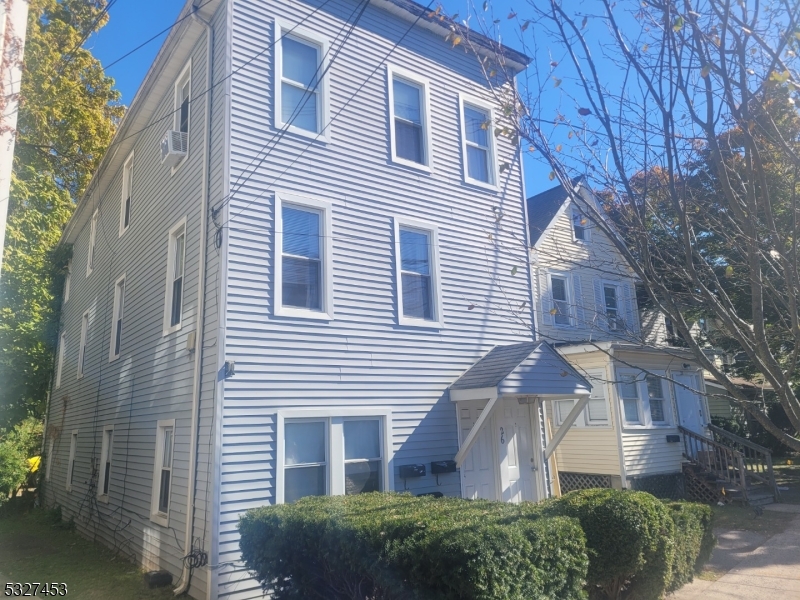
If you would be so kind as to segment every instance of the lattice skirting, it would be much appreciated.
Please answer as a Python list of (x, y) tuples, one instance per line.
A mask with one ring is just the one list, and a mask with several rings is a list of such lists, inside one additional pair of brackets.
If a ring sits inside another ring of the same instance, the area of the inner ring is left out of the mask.
[(607, 475), (564, 472), (559, 471), (558, 475), (562, 494), (572, 491), (581, 489), (602, 488), (612, 488), (612, 477)]
[(631, 488), (638, 491), (645, 491), (659, 498), (676, 500), (686, 498), (686, 491), (683, 473), (672, 473), (635, 477), (629, 479)]
[(724, 497), (715, 484), (704, 479), (702, 475), (695, 473), (693, 469), (690, 467), (684, 469), (684, 474), (686, 493), (686, 498), (692, 501), (709, 504), (715, 504), (720, 501), (724, 501)]

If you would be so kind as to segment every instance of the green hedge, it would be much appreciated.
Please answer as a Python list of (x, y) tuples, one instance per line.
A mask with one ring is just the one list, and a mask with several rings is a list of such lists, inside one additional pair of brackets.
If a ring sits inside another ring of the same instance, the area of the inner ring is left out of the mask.
[(241, 551), (247, 567), (276, 599), (322, 598), (329, 599), (475, 599), (564, 600), (585, 598), (583, 588), (588, 562), (584, 536), (576, 520), (562, 517), (543, 518), (528, 507), (489, 502), (378, 493), (353, 496), (303, 498), (295, 504), (264, 507), (247, 512), (239, 522)]
[(695, 573), (699, 573), (702, 567), (709, 559), (716, 542), (712, 532), (712, 526), (713, 512), (710, 506), (702, 504), (686, 502), (674, 502), (667, 505), (670, 510), (670, 514), (675, 524), (676, 548), (675, 557), (672, 567), (669, 591), (673, 591), (692, 581)]

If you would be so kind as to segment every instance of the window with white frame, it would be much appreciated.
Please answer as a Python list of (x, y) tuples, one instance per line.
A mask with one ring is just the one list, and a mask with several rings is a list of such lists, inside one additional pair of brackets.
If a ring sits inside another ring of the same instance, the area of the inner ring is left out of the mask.
[(305, 496), (324, 495), (350, 495), (390, 489), (388, 463), (387, 416), (329, 416), (280, 418), (279, 431), (283, 438), (279, 454), (278, 502), (291, 503)]
[(120, 356), (121, 347), (124, 307), (125, 285), (125, 277), (124, 275), (116, 281), (115, 286), (110, 345), (109, 360), (112, 361)]
[(551, 274), (550, 276), (551, 292), (554, 312), (553, 317), (555, 324), (561, 326), (571, 326), (572, 322), (570, 314), (570, 298), (569, 281), (566, 276)]
[(133, 162), (133, 154), (131, 154), (124, 164), (122, 175), (122, 191), (120, 215), (119, 235), (122, 236), (128, 228), (130, 224), (132, 205)]
[(664, 377), (667, 373), (660, 371), (645, 374), (641, 372), (623, 371), (618, 374), (619, 382), (618, 389), (623, 408), (625, 426), (655, 427), (664, 427), (671, 426), (671, 402), (669, 394), (669, 386), (665, 385)]
[(66, 332), (61, 332), (59, 340), (58, 360), (56, 370), (56, 380), (55, 384), (57, 389), (61, 387), (62, 375), (66, 352), (67, 339)]
[(667, 420), (666, 403), (664, 391), (664, 380), (654, 375), (648, 375), (646, 378), (646, 384), (648, 393), (649, 409), (651, 420), (654, 424), (666, 424)]
[(89, 244), (87, 254), (87, 265), (86, 276), (88, 277), (91, 273), (94, 267), (96, 236), (97, 225), (99, 214), (98, 210), (96, 209), (93, 214), (90, 225), (90, 233)]
[(185, 218), (170, 229), (168, 237), (167, 266), (164, 323), (164, 336), (179, 329), (182, 324), (182, 313), (184, 294), (186, 239), (186, 220)]
[(624, 329), (624, 322), (621, 315), (621, 308), (620, 304), (621, 300), (620, 293), (620, 289), (617, 285), (609, 283), (602, 283), (603, 293), (603, 298), (605, 305), (605, 312), (609, 329), (612, 330), (620, 330)]
[(298, 34), (296, 28), (291, 34), (284, 26), (276, 25), (276, 37), (280, 37), (276, 53), (276, 86), (280, 91), (276, 94), (275, 127), (307, 134), (320, 134), (323, 128), (325, 100), (324, 95), (324, 70), (323, 63), (326, 50), (326, 43), (307, 34)]
[(605, 391), (605, 371), (588, 371), (587, 374), (591, 387), (591, 393), (585, 411), (585, 421), (588, 426), (603, 426), (609, 424), (609, 415), (608, 404)]
[(82, 378), (84, 374), (87, 344), (89, 321), (89, 310), (83, 314), (81, 325), (80, 345), (79, 346), (77, 370), (77, 378)]
[(47, 459), (47, 463), (45, 475), (45, 480), (50, 482), (54, 459), (55, 437), (50, 436), (48, 442)]
[(434, 226), (412, 220), (396, 218), (394, 223), (395, 231), (396, 282), (398, 293), (399, 324), (406, 325), (442, 326), (441, 293), (439, 279), (438, 254), (438, 229)]
[(174, 419), (158, 421), (157, 428), (152, 497), (151, 502), (151, 520), (165, 526), (168, 524), (171, 493), (175, 423)]
[(462, 113), (462, 140), (465, 165), (465, 177), (468, 182), (495, 185), (495, 161), (493, 156), (492, 115), (492, 110), (486, 106), (466, 99), (460, 98)]
[(275, 314), (286, 316), (306, 316), (316, 318), (332, 318), (330, 214), (330, 205), (313, 199), (286, 195), (276, 195), (276, 283)]
[(572, 212), (573, 234), (575, 241), (589, 242), (590, 234), (588, 219), (581, 212), (574, 208)]
[(63, 291), (63, 303), (65, 303), (69, 300), (71, 288), (72, 266), (72, 259), (70, 259), (67, 264), (66, 274), (65, 277)]
[(105, 426), (103, 430), (103, 435), (101, 447), (101, 452), (99, 473), (97, 489), (97, 494), (98, 498), (103, 498), (107, 499), (109, 493), (111, 469), (113, 450), (113, 426)]
[(391, 133), (391, 154), (394, 161), (415, 166), (431, 167), (430, 154), (428, 96), (428, 81), (390, 67), (389, 72), (390, 125)]
[(180, 132), (188, 136), (190, 120), (191, 86), (191, 65), (187, 65), (175, 84), (175, 107), (174, 124), (175, 130)]
[(78, 435), (78, 429), (71, 432), (69, 455), (68, 461), (66, 479), (66, 490), (71, 491), (74, 479), (74, 473), (75, 469)]
[(643, 424), (640, 412), (639, 382), (634, 374), (623, 374), (620, 378), (620, 382), (617, 386), (622, 403), (624, 420), (626, 424)]
[[(558, 426), (562, 425), (575, 405), (576, 400), (572, 399), (566, 400), (558, 400), (553, 402), (554, 410), (554, 416), (556, 425)], [(578, 419), (573, 424), (573, 426), (578, 425)]]

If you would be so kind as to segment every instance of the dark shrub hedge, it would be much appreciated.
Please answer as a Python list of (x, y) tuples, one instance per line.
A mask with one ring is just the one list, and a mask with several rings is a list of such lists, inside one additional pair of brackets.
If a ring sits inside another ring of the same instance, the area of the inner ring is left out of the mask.
[(378, 493), (353, 496), (303, 498), (295, 504), (264, 507), (247, 512), (240, 521), (241, 549), (246, 565), (277, 600), (308, 598), (343, 599), (475, 599), (564, 600), (584, 598), (583, 585), (588, 564), (584, 535), (576, 521), (565, 517), (544, 518), (531, 508), (499, 503)]
[(543, 502), (540, 509), (547, 515), (561, 515), (577, 518), (586, 536), (590, 562), (586, 581), (592, 596), (598, 596), (594, 588), (599, 588), (607, 598), (618, 599), (627, 583), (636, 577), (639, 590), (650, 600), (659, 598), (667, 586), (674, 553), (674, 524), (664, 503), (647, 493), (606, 489), (590, 489), (571, 492), (561, 498)]
[(675, 524), (675, 556), (672, 567), (669, 591), (673, 591), (692, 581), (694, 573), (699, 573), (702, 567), (709, 559), (716, 543), (712, 531), (713, 512), (710, 506), (696, 503), (684, 502), (674, 502), (667, 505), (670, 510), (670, 514)]

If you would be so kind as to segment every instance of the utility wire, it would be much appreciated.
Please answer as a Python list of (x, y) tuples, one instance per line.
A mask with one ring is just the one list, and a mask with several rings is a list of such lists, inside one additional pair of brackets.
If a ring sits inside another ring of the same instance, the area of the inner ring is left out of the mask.
[[(378, 71), (385, 65), (385, 61), (390, 57), (421, 19), (423, 15), (427, 13), (436, 0), (431, 0), (425, 9), (415, 19), (404, 33), (392, 46), (375, 67), (368, 75), (323, 128), (306, 145), (303, 149), (272, 181), (263, 192), (248, 202), (235, 214), (231, 216), (218, 227), (224, 226), (258, 200), (264, 197), (265, 192), (278, 181), (303, 155), (308, 149), (330, 126), (342, 113)], [(213, 210), (216, 215), (222, 207), (233, 199), (233, 192), (224, 197)], [(242, 185), (250, 179), (255, 171), (252, 171), (245, 180)], [(263, 163), (263, 159), (259, 164)]]

